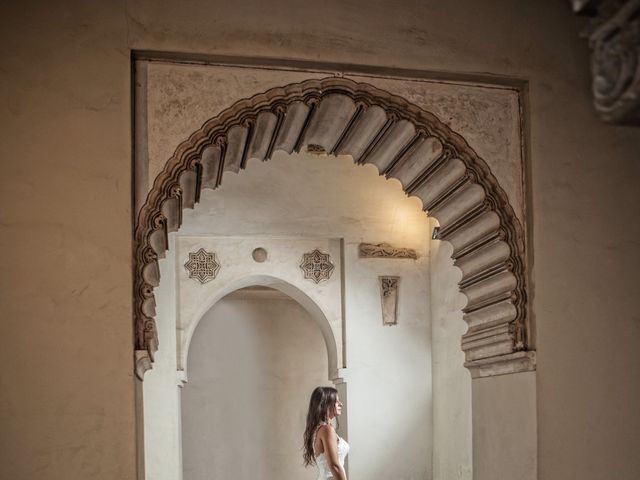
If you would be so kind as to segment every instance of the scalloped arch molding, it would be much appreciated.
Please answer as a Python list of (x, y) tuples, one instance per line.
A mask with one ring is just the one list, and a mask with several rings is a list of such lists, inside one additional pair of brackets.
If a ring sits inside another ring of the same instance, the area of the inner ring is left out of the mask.
[(276, 149), (291, 153), (305, 149), (335, 155), (351, 155), (357, 164), (372, 163), (384, 177), (399, 179), (406, 194), (420, 198), (425, 212), (440, 221), (436, 238), (452, 243), (454, 263), (463, 273), (459, 286), (468, 299), (463, 315), (469, 327), (461, 342), (467, 366), (475, 377), (535, 369), (535, 354), (531, 348), (528, 314), (525, 243), (523, 230), (506, 195), (487, 165), (460, 136), (431, 114), (404, 99), (369, 85), (342, 78), (331, 77), (274, 88), (239, 102), (208, 121), (176, 150), (157, 177), (139, 213), (135, 229), (134, 305), (136, 354), (136, 371), (140, 379), (151, 366), (158, 342), (155, 320), (154, 289), (160, 282), (158, 260), (165, 255), (168, 233), (179, 230), (183, 208), (194, 208), (204, 187), (214, 189), (220, 185), (225, 171), (239, 172), (251, 157), (267, 161)]

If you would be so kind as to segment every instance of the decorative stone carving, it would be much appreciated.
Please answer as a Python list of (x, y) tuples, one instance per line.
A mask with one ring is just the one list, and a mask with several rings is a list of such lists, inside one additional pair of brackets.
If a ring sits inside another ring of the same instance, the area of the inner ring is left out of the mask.
[(600, 118), (610, 123), (633, 124), (640, 125), (640, 0), (572, 0), (574, 11), (592, 17), (589, 27), (583, 34), (589, 38), (589, 44), (592, 51), (591, 65), (594, 106)]
[[(469, 300), (462, 312), (469, 327), (461, 342), (468, 366), (477, 361), (503, 361), (505, 355), (530, 349), (525, 241), (524, 232), (505, 193), (485, 163), (463, 138), (430, 113), (404, 99), (369, 85), (342, 78), (328, 77), (275, 88), (238, 102), (207, 122), (178, 147), (155, 180), (138, 215), (135, 231), (134, 303), (136, 328), (136, 349), (153, 352), (158, 345), (153, 306), (153, 291), (158, 281), (155, 264), (167, 249), (167, 234), (178, 229), (182, 220), (182, 208), (189, 208), (199, 200), (201, 188), (218, 188), (226, 171), (236, 172), (246, 166), (249, 155), (268, 161), (274, 151), (298, 152), (310, 145), (319, 146), (329, 155), (351, 155), (357, 164), (373, 164), (383, 176), (397, 179), (407, 194), (421, 198), (426, 213), (440, 222), (435, 238), (452, 244), (454, 264), (463, 272), (459, 287)], [(316, 282), (330, 275), (334, 265), (328, 263), (310, 276)], [(273, 127), (262, 132), (258, 116), (271, 118)], [(400, 123), (412, 133), (399, 139)]]
[(220, 265), (217, 261), (215, 253), (205, 251), (204, 248), (200, 248), (197, 252), (189, 252), (189, 260), (184, 265), (189, 274), (189, 278), (194, 278), (203, 284), (215, 278), (220, 268)]
[(383, 325), (397, 325), (397, 320), (398, 294), (398, 289), (400, 277), (394, 276), (379, 276), (381, 294), (382, 312)]
[(386, 243), (375, 244), (361, 243), (359, 246), (359, 256), (362, 258), (386, 258), (409, 259), (417, 259), (417, 254), (415, 250), (407, 248), (398, 248)]
[(328, 280), (333, 272), (334, 266), (330, 260), (330, 255), (323, 253), (320, 250), (316, 249), (311, 252), (303, 254), (303, 259), (300, 267), (304, 273), (304, 278), (313, 280), (316, 284), (324, 280)]

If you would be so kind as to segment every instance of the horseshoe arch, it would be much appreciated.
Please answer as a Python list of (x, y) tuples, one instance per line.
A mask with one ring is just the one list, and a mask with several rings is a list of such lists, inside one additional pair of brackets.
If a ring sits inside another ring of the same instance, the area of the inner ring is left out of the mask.
[(474, 377), (535, 369), (535, 352), (531, 350), (524, 232), (506, 195), (487, 165), (462, 138), (432, 114), (400, 97), (367, 84), (331, 77), (278, 87), (238, 102), (207, 122), (178, 147), (155, 180), (138, 215), (135, 228), (134, 303), (136, 374), (141, 379), (152, 364), (158, 341), (155, 323), (155, 303), (153, 291), (160, 281), (158, 259), (163, 257), (168, 245), (167, 235), (180, 227), (183, 208), (195, 208), (203, 188), (216, 188), (221, 184), (224, 172), (244, 170), (249, 159), (269, 160), (276, 149), (291, 153), (304, 149), (335, 155), (351, 155), (357, 164), (372, 163), (385, 177), (399, 180), (406, 194), (421, 199), (425, 213), (437, 219), (440, 225), (433, 237), (452, 243), (454, 264), (463, 272), (459, 287), (468, 300), (463, 312), (469, 328), (460, 341), (467, 365)]

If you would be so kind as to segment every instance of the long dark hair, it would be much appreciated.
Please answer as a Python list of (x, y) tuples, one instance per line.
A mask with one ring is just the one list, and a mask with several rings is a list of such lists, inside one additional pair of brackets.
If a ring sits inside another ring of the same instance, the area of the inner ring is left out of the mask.
[(338, 391), (333, 387), (320, 386), (315, 388), (311, 395), (306, 423), (306, 428), (303, 437), (303, 457), (305, 466), (315, 464), (314, 445), (313, 446), (316, 431), (321, 424), (328, 423), (328, 414), (335, 416)]

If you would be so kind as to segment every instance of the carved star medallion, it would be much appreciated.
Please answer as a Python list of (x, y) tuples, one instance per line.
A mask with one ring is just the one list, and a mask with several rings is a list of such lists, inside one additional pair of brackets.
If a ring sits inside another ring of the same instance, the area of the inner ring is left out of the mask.
[(205, 251), (204, 248), (200, 248), (197, 252), (189, 252), (189, 260), (184, 265), (189, 274), (189, 278), (195, 278), (203, 284), (215, 278), (220, 268), (220, 265), (217, 261), (215, 253)]
[(334, 269), (334, 265), (331, 263), (329, 254), (322, 253), (320, 250), (316, 249), (311, 252), (303, 254), (303, 260), (300, 266), (304, 273), (304, 278), (313, 280), (316, 283), (329, 279)]

